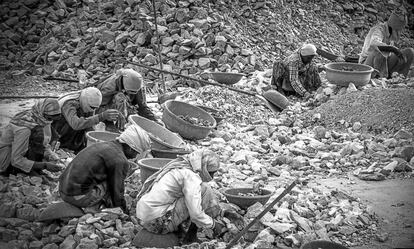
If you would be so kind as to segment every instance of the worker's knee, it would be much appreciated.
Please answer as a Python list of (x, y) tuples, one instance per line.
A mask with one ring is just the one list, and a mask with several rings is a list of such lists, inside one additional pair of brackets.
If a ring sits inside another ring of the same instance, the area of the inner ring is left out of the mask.
[(407, 60), (407, 62), (411, 62), (411, 64), (414, 58), (414, 49), (412, 48), (404, 48), (406, 49), (402, 49), (401, 52), (405, 57)]

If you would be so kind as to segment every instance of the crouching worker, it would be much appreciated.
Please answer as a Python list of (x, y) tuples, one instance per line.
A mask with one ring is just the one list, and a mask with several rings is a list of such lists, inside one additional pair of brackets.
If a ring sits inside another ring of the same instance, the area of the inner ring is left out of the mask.
[(399, 49), (394, 46), (399, 40), (402, 32), (407, 22), (407, 18), (404, 13), (393, 12), (390, 16), (387, 22), (381, 23), (371, 28), (366, 37), (364, 43), (362, 50), (360, 54), (359, 63), (365, 64), (370, 66), (377, 70), (376, 75), (381, 77), (392, 78), (392, 73), (397, 72), (407, 77), (414, 58), (414, 49), (412, 48)]
[(281, 61), (276, 61), (273, 66), (273, 70), (271, 82), (271, 86), (281, 93), (287, 96), (292, 95), (297, 95), (301, 97), (306, 97), (310, 96), (311, 92), (317, 90), (321, 85), (321, 80), (319, 75), (317, 66), (312, 61), (317, 54), (317, 48), (312, 44), (304, 44), (301, 48), (296, 50), (288, 57)]
[(220, 235), (225, 227), (220, 220), (221, 215), (232, 216), (241, 219), (235, 212), (228, 211), (222, 212), (216, 195), (207, 183), (212, 180), (213, 175), (219, 168), (219, 158), (217, 154), (209, 150), (198, 150), (188, 155), (180, 157), (170, 162), (161, 169), (146, 180), (140, 192), (137, 197), (136, 213), (142, 224), (143, 228), (152, 233), (159, 234), (165, 234), (179, 231), (183, 227), (191, 221), (192, 222), (187, 233), (184, 238), (184, 242), (194, 242), (196, 239), (197, 228), (208, 228), (213, 229), (215, 236)]
[(95, 110), (100, 106), (102, 99), (101, 91), (94, 87), (89, 87), (82, 90), (68, 93), (62, 96), (58, 99), (62, 114), (63, 114), (60, 120), (53, 122), (52, 126), (57, 134), (57, 139), (59, 139), (61, 148), (65, 148), (73, 150), (76, 155), (81, 150), (86, 147), (87, 139), (85, 135), (87, 131), (93, 130), (93, 126), (102, 121), (108, 120), (109, 121), (116, 120), (118, 116), (118, 111), (111, 109), (103, 112), (99, 114), (95, 114)]
[(39, 100), (30, 110), (23, 111), (17, 114), (11, 119), (9, 124), (3, 129), (0, 141), (0, 173), (7, 175), (21, 173), (35, 173), (45, 169), (52, 172), (60, 171), (62, 168), (58, 165), (52, 162), (43, 162), (43, 159), (55, 160), (59, 159), (52, 151), (49, 143), (51, 138), (51, 126), (52, 120), (60, 119), (60, 110), (58, 100), (48, 98), (43, 100)]
[(140, 127), (132, 124), (128, 126), (124, 132), (118, 137), (112, 141), (96, 143), (87, 147), (77, 154), (62, 174), (59, 181), (59, 190), (61, 198), (66, 202), (78, 207), (87, 208), (85, 211), (96, 212), (103, 206), (107, 208), (121, 207), (125, 213), (128, 213), (124, 196), (124, 181), (127, 176), (129, 169), (129, 164), (128, 159), (132, 159), (150, 148), (150, 139), (147, 133)]
[[(136, 114), (156, 122), (163, 125), (162, 121), (158, 120), (147, 104), (143, 78), (139, 73), (132, 69), (119, 69), (119, 70), (97, 86), (97, 88), (102, 92), (102, 102), (100, 107), (97, 111), (98, 114), (108, 109), (116, 109), (123, 115), (119, 115), (116, 126), (112, 128), (115, 130), (122, 130), (129, 115)], [(107, 127), (113, 126), (111, 122), (106, 122)]]

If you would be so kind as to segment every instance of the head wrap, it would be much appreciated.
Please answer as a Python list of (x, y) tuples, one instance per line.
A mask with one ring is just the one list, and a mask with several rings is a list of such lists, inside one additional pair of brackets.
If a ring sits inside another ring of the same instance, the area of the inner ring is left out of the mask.
[(94, 87), (88, 87), (82, 90), (81, 90), (79, 99), (82, 110), (87, 113), (93, 111), (92, 107), (97, 108), (99, 107), (102, 101), (102, 95), (99, 89), (98, 89)]
[(206, 149), (201, 149), (203, 150), (198, 150), (191, 153), (187, 155), (184, 155), (183, 158), (187, 161), (188, 161), (191, 166), (193, 171), (199, 174), (202, 180), (205, 182), (211, 181), (212, 179), (209, 173), (210, 172), (218, 171), (220, 164), (218, 155), (214, 152), (210, 150)]
[(116, 73), (117, 75), (121, 75), (122, 77), (124, 88), (125, 90), (129, 90), (136, 91), (140, 90), (143, 84), (143, 78), (140, 73), (139, 73), (132, 69), (119, 69)]
[(394, 11), (390, 16), (387, 23), (389, 24), (387, 25), (393, 29), (393, 30), (398, 31), (402, 30), (407, 23), (407, 19), (405, 15), (402, 13), (398, 13)]
[(302, 46), (300, 50), (300, 54), (303, 56), (317, 55), (317, 48), (312, 44), (306, 44)]
[(11, 119), (10, 123), (20, 126), (24, 126), (32, 129), (38, 125), (43, 127), (53, 122), (48, 120), (44, 116), (44, 114), (51, 115), (56, 115), (61, 113), (60, 107), (58, 101), (55, 99), (49, 98), (45, 98), (47, 99), (38, 100), (35, 104), (30, 110), (26, 110), (21, 112), (17, 114)]
[(125, 130), (125, 131), (120, 134), (117, 138), (118, 141), (126, 144), (136, 151), (141, 154), (143, 152), (149, 150), (151, 145), (151, 141), (149, 136), (146, 131), (142, 129), (142, 128), (135, 124), (130, 124)]
[(153, 185), (157, 182), (166, 174), (170, 171), (174, 169), (186, 168), (192, 170), (199, 175), (202, 181), (205, 182), (211, 181), (212, 179), (209, 172), (213, 172), (218, 170), (220, 165), (219, 156), (214, 152), (210, 150), (206, 149), (201, 149), (184, 156), (179, 156), (174, 160), (167, 164), (162, 168), (148, 178), (143, 185), (140, 192), (137, 197), (137, 201), (146, 193), (150, 191)]

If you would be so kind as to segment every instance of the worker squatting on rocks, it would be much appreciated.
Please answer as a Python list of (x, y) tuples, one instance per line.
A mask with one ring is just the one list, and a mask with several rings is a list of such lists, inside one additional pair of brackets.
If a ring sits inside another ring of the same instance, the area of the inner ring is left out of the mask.
[(64, 201), (81, 208), (89, 208), (88, 211), (98, 211), (103, 205), (107, 208), (121, 207), (125, 213), (129, 214), (124, 197), (124, 183), (130, 168), (128, 159), (134, 158), (150, 148), (150, 139), (147, 133), (141, 128), (134, 124), (130, 124), (121, 135), (112, 141), (96, 143), (82, 150), (69, 164), (60, 177), (59, 184), (59, 192), (61, 197)]
[(312, 91), (315, 91), (321, 84), (321, 80), (319, 75), (317, 66), (312, 61), (317, 54), (317, 48), (312, 44), (306, 44), (281, 61), (276, 61), (273, 66), (273, 70), (271, 82), (271, 86), (284, 95), (298, 95), (304, 97), (308, 97)]
[(60, 97), (58, 100), (63, 115), (60, 119), (53, 122), (52, 127), (56, 133), (54, 139), (58, 139), (60, 142), (60, 147), (73, 150), (76, 155), (81, 150), (86, 147), (87, 140), (86, 137), (86, 131), (93, 130), (93, 126), (102, 121), (112, 121), (118, 119), (118, 110), (110, 109), (95, 115), (95, 110), (100, 106), (102, 99), (101, 91), (94, 87), (88, 87), (82, 90), (68, 93)]
[[(101, 105), (97, 111), (99, 113), (111, 108), (118, 110), (122, 114), (118, 118), (118, 129), (122, 129), (128, 116), (133, 114), (137, 114), (148, 119), (155, 121), (160, 124), (163, 125), (162, 121), (156, 118), (154, 114), (148, 106), (146, 102), (145, 88), (142, 75), (132, 69), (119, 69), (116, 73), (112, 75), (97, 86), (97, 88), (102, 92), (102, 101)], [(110, 127), (113, 124), (107, 122), (106, 125)]]
[(414, 49), (412, 48), (399, 49), (394, 45), (399, 41), (402, 30), (407, 23), (407, 18), (405, 14), (401, 13), (393, 12), (390, 16), (387, 22), (381, 23), (371, 28), (366, 37), (364, 43), (359, 59), (359, 63), (365, 64), (371, 66), (378, 71), (380, 77), (391, 78), (393, 72), (397, 72), (406, 76), (408, 73), (414, 57)]
[(196, 237), (197, 228), (211, 228), (217, 236), (223, 232), (224, 224), (220, 221), (220, 217), (224, 216), (242, 223), (242, 218), (236, 212), (228, 210), (224, 211), (221, 210), (218, 199), (216, 195), (207, 183), (212, 180), (213, 175), (219, 168), (219, 158), (217, 154), (209, 150), (204, 149), (195, 151), (188, 155), (182, 156), (168, 163), (161, 169), (147, 179), (143, 185), (141, 190), (137, 197), (136, 216), (141, 221), (143, 228), (150, 232), (158, 234), (165, 234), (179, 231), (191, 222), (192, 222), (186, 236), (186, 240), (189, 242), (195, 241)]
[(52, 135), (51, 128), (52, 120), (58, 119), (61, 113), (58, 101), (55, 99), (46, 98), (38, 101), (31, 109), (23, 111), (17, 114), (11, 119), (9, 123), (2, 131), (0, 142), (0, 173), (7, 175), (21, 173), (34, 173), (45, 169), (54, 172), (63, 169), (55, 163), (51, 162), (44, 162), (43, 159), (51, 161), (58, 160), (58, 156), (54, 154), (49, 143)]

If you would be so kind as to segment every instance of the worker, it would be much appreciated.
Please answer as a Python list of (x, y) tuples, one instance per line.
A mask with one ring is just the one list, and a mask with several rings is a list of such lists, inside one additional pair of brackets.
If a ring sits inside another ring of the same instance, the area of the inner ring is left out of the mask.
[(135, 124), (130, 124), (115, 140), (111, 141), (96, 143), (89, 146), (77, 154), (64, 171), (60, 177), (59, 182), (59, 190), (61, 198), (66, 202), (78, 207), (83, 208), (88, 212), (97, 212), (104, 207), (108, 208), (121, 207), (125, 213), (129, 214), (124, 197), (124, 182), (129, 172), (129, 163), (128, 159), (132, 159), (146, 151), (150, 149), (150, 139), (147, 133), (141, 128)]
[[(96, 111), (99, 113), (111, 108), (118, 110), (123, 115), (119, 115), (118, 119), (116, 123), (116, 127), (111, 128), (115, 130), (119, 129), (122, 130), (129, 115), (136, 114), (163, 125), (162, 121), (157, 118), (147, 104), (143, 79), (139, 73), (132, 69), (119, 69), (119, 70), (101, 83), (96, 86), (102, 92), (102, 102), (100, 108)], [(107, 127), (113, 126), (113, 123), (107, 122)]]
[(112, 121), (116, 120), (118, 116), (118, 111), (114, 109), (109, 109), (99, 114), (95, 114), (95, 110), (100, 106), (102, 99), (101, 91), (94, 87), (88, 87), (79, 91), (71, 92), (60, 97), (58, 101), (61, 108), (62, 115), (61, 119), (53, 122), (52, 126), (57, 134), (54, 139), (54, 140), (58, 139), (60, 143), (60, 147), (73, 150), (76, 155), (81, 150), (86, 147), (87, 140), (86, 135), (87, 131), (93, 130), (93, 126), (105, 120)]
[(407, 18), (405, 14), (394, 12), (389, 16), (388, 21), (378, 24), (370, 29), (365, 39), (363, 47), (359, 59), (359, 63), (371, 66), (378, 71), (373, 76), (377, 75), (380, 77), (391, 78), (394, 72), (407, 76), (414, 57), (414, 49), (412, 48), (399, 49), (394, 45), (399, 41), (402, 30), (407, 23)]
[(242, 223), (242, 217), (232, 210), (222, 211), (219, 205), (218, 198), (210, 187), (207, 182), (211, 181), (215, 173), (219, 168), (219, 158), (217, 154), (207, 149), (195, 151), (187, 155), (179, 157), (170, 162), (154, 174), (147, 178), (143, 185), (141, 190), (137, 197), (136, 213), (137, 217), (141, 221), (143, 228), (152, 233), (159, 234), (164, 234), (176, 232), (181, 230), (184, 224), (188, 224), (190, 220), (192, 222), (185, 238), (191, 242), (196, 239), (197, 228), (208, 228), (213, 230), (216, 236), (222, 234), (224, 226), (219, 217), (224, 216)]
[[(4, 175), (23, 173), (37, 175), (41, 170), (45, 169), (52, 172), (57, 172), (63, 168), (53, 161), (58, 160), (58, 156), (54, 154), (49, 143), (51, 139), (51, 126), (52, 121), (60, 118), (60, 109), (57, 99), (46, 98), (38, 101), (31, 109), (22, 111), (14, 116), (9, 123), (2, 131), (0, 141), (0, 172)], [(50, 161), (48, 162), (42, 161), (45, 159)]]
[(287, 96), (291, 95), (295, 95), (306, 98), (310, 96), (312, 91), (314, 91), (319, 88), (321, 84), (321, 80), (319, 75), (317, 66), (312, 61), (317, 54), (317, 48), (312, 44), (306, 44), (281, 61), (276, 61), (273, 66), (273, 72), (271, 82), (271, 87), (274, 88), (281, 93)]

